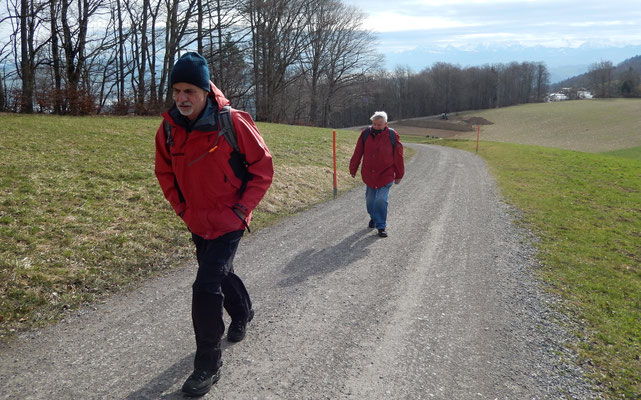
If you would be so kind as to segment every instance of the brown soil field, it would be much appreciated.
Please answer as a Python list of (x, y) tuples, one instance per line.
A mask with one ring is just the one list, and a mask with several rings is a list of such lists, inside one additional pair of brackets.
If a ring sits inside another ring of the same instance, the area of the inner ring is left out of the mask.
[(435, 137), (448, 139), (455, 138), (468, 138), (474, 134), (478, 125), (491, 125), (494, 123), (482, 117), (474, 117), (466, 118), (456, 115), (448, 116), (448, 120), (437, 119), (433, 117), (420, 119), (413, 119), (394, 121), (389, 123), (390, 127), (394, 128), (401, 134), (428, 137)]

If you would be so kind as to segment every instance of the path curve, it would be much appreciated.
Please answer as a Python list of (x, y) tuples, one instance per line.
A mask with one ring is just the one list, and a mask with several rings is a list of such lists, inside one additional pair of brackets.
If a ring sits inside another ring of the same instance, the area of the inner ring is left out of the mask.
[[(244, 237), (234, 267), (244, 279), (252, 296), (256, 313), (245, 340), (235, 345), (224, 341), (222, 378), (205, 398), (212, 399), (521, 399), (596, 398), (580, 375), (563, 343), (568, 338), (547, 303), (553, 301), (531, 275), (536, 263), (526, 234), (514, 225), (511, 209), (502, 203), (484, 162), (473, 154), (439, 146), (413, 145), (418, 153), (408, 164), (405, 180), (391, 189), (388, 222), (389, 238), (379, 238), (367, 227), (363, 186), (276, 225)], [(183, 399), (179, 389), (191, 370), (194, 346), (190, 315), (190, 296), (195, 267), (192, 262), (184, 268), (148, 282), (133, 292), (112, 298), (91, 310), (85, 309), (53, 327), (25, 334), (0, 349), (0, 399)]]

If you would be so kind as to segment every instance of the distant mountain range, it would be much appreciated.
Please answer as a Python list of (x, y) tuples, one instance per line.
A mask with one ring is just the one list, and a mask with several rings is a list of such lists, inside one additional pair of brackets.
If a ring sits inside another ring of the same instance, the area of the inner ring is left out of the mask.
[[(609, 47), (600, 47), (588, 44), (573, 48), (550, 48), (541, 46), (529, 47), (516, 45), (502, 46), (477, 46), (463, 49), (458, 47), (421, 47), (403, 51), (389, 51), (386, 56), (386, 68), (392, 72), (397, 65), (410, 67), (415, 73), (431, 66), (437, 62), (445, 62), (463, 67), (490, 64), (517, 62), (544, 62), (548, 68), (551, 76), (550, 82), (554, 84), (582, 74), (586, 73), (590, 65), (602, 61), (611, 61), (615, 66), (635, 55), (641, 54), (641, 46)], [(385, 48), (385, 39), (381, 46)]]

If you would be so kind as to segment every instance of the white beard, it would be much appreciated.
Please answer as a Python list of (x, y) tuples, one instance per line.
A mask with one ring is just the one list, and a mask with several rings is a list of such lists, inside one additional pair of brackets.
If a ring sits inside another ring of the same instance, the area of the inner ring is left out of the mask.
[(190, 108), (187, 110), (183, 110), (182, 108), (178, 107), (177, 107), (181, 115), (185, 116), (186, 117), (190, 116), (193, 112), (193, 105), (189, 104)]

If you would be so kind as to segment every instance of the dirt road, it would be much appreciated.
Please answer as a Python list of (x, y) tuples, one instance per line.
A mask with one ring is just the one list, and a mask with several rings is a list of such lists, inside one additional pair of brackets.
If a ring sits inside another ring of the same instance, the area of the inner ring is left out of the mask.
[[(571, 362), (562, 342), (568, 338), (549, 309), (550, 298), (540, 290), (530, 272), (536, 265), (525, 234), (513, 225), (510, 209), (502, 203), (482, 160), (471, 154), (453, 149), (417, 145), (417, 155), (407, 166), (407, 176), (391, 190), (387, 239), (378, 238), (367, 226), (363, 188), (286, 220), (282, 224), (245, 236), (234, 265), (252, 293), (256, 315), (243, 342), (236, 344), (224, 343), (222, 378), (205, 398), (212, 399), (522, 399), (595, 398)], [(20, 337), (0, 350), (0, 399), (181, 399), (180, 386), (191, 371), (194, 346), (190, 315), (190, 295), (195, 266), (191, 266), (152, 281), (132, 293), (112, 299), (92, 310), (85, 310), (54, 327)]]

